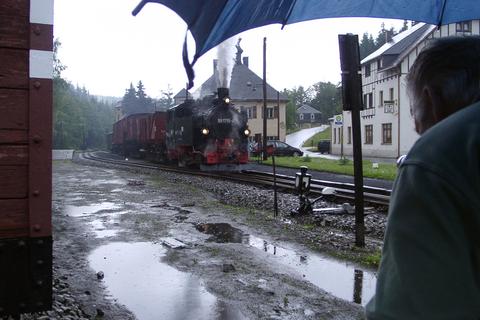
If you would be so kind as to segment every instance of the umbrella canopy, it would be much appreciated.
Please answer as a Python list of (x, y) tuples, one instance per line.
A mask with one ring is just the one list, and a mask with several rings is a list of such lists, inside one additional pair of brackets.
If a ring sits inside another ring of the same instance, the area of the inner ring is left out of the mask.
[(146, 3), (153, 2), (163, 4), (178, 14), (186, 23), (195, 40), (196, 50), (192, 63), (188, 62), (187, 46), (185, 40), (183, 59), (190, 80), (193, 80), (193, 66), (199, 57), (228, 38), (247, 30), (266, 25), (279, 23), (283, 25), (304, 21), (322, 18), (347, 17), (366, 17), (404, 19), (440, 25), (480, 18), (480, 6), (478, 0), (336, 0), (223, 0), (142, 0), (132, 13), (136, 16)]

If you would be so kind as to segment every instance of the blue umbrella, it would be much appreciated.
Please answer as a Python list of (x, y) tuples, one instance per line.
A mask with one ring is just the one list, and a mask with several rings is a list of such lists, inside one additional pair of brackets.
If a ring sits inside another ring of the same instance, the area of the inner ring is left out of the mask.
[(185, 66), (190, 80), (190, 86), (193, 86), (193, 66), (200, 56), (230, 37), (253, 28), (276, 23), (284, 25), (315, 19), (341, 17), (366, 17), (404, 19), (440, 25), (480, 18), (480, 9), (479, 0), (142, 0), (132, 13), (136, 15), (147, 3), (152, 2), (163, 4), (178, 14), (186, 23), (195, 40), (196, 50), (192, 63), (188, 61), (187, 47), (185, 40), (183, 57)]

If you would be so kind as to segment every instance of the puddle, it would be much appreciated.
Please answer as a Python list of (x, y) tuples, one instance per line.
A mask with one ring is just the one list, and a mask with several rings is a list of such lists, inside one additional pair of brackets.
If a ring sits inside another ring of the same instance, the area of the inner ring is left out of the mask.
[(270, 243), (265, 240), (245, 233), (241, 230), (226, 223), (221, 223), (213, 224), (200, 224), (196, 226), (197, 230), (204, 233), (212, 235), (208, 240), (223, 243), (241, 243), (246, 244), (263, 251), (276, 257), (280, 263), (294, 269), (297, 272), (301, 274), (303, 278), (320, 288), (340, 298), (360, 304), (365, 305), (375, 293), (376, 277), (373, 272), (363, 270), (347, 263), (334, 260), (330, 258), (312, 252), (306, 253), (298, 253), (293, 250), (277, 246)]
[(249, 235), (242, 232), (240, 229), (232, 227), (230, 224), (224, 223), (207, 223), (205, 224), (200, 224), (196, 225), (196, 229), (201, 232), (206, 234), (213, 235), (207, 241), (213, 242), (224, 243), (249, 243)]
[(95, 234), (96, 238), (104, 238), (111, 237), (115, 236), (118, 232), (118, 230), (116, 230), (106, 229), (106, 228), (105, 224), (101, 221), (97, 220), (95, 220), (89, 223), (93, 226), (93, 231)]
[(93, 251), (89, 258), (90, 265), (96, 272), (103, 271), (105, 275), (103, 280), (108, 290), (112, 296), (134, 313), (139, 320), (160, 319), (171, 320), (182, 319), (201, 319), (236, 320), (245, 319), (240, 312), (221, 301), (207, 291), (197, 277), (177, 270), (161, 261), (167, 250), (162, 246), (149, 243), (128, 243), (118, 242), (102, 246)]
[(117, 209), (121, 208), (117, 205), (111, 202), (101, 202), (103, 203), (89, 205), (85, 206), (81, 206), (67, 205), (65, 208), (65, 213), (69, 216), (75, 217), (79, 217), (91, 214), (98, 212), (102, 210), (110, 210)]

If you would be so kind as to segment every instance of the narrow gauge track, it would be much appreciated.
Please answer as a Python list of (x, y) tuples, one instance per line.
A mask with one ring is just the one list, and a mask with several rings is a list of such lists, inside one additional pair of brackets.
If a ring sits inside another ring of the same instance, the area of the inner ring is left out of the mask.
[[(186, 168), (172, 166), (161, 164), (150, 164), (140, 161), (135, 161), (117, 160), (105, 157), (98, 152), (87, 152), (80, 155), (84, 159), (100, 162), (124, 166), (155, 170), (160, 170), (221, 179), (227, 179), (233, 181), (256, 185), (273, 187), (273, 174), (254, 170), (246, 170), (241, 173), (237, 173), (229, 172), (230, 173), (207, 172)], [(334, 197), (342, 199), (349, 200), (354, 200), (354, 184), (349, 183), (312, 179), (311, 184), (310, 195), (320, 195), (323, 188), (328, 187), (334, 188), (336, 192)], [(364, 192), (365, 202), (372, 205), (388, 206), (391, 190), (376, 187), (364, 186)], [(286, 175), (276, 174), (276, 183), (278, 189), (291, 192), (295, 190), (295, 177)]]

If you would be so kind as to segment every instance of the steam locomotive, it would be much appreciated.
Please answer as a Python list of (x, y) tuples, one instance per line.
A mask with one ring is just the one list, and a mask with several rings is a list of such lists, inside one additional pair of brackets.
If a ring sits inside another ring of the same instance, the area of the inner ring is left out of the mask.
[(248, 164), (248, 137), (250, 133), (247, 123), (247, 116), (245, 112), (238, 111), (230, 101), (227, 88), (218, 88), (217, 97), (207, 97), (200, 100), (187, 100), (183, 103), (173, 107), (166, 112), (134, 114), (120, 120), (113, 125), (112, 142), (112, 152), (126, 156), (142, 158), (159, 162), (176, 162), (180, 166), (187, 166), (198, 167), (202, 170), (209, 171), (239, 171), (246, 168)]

